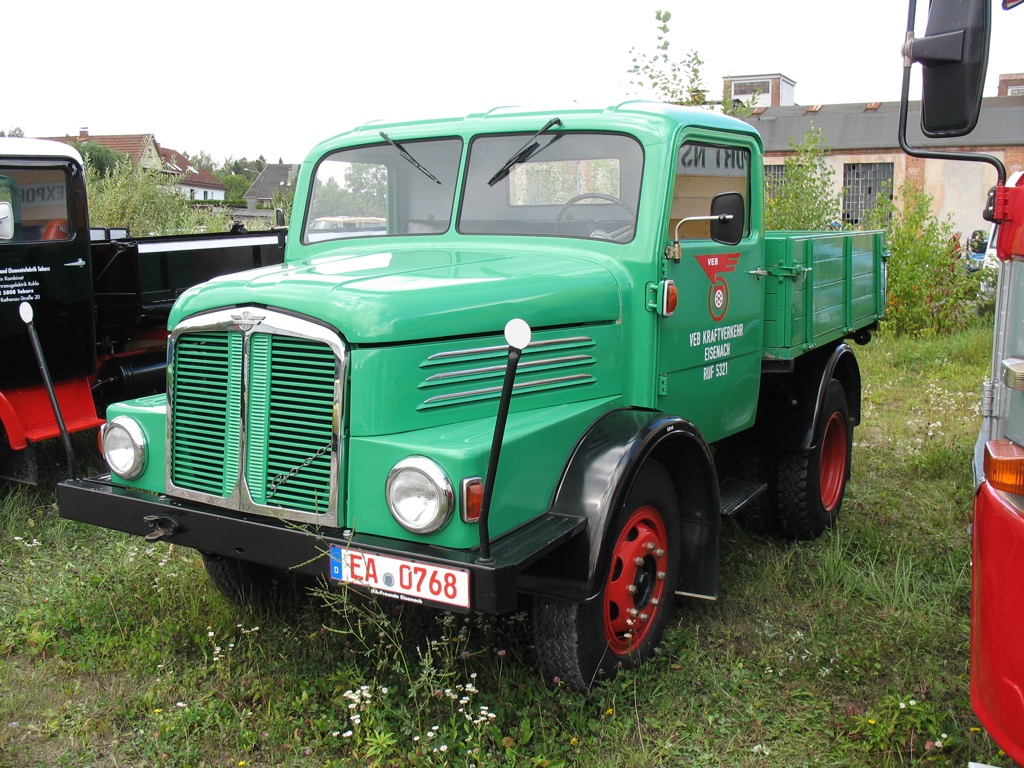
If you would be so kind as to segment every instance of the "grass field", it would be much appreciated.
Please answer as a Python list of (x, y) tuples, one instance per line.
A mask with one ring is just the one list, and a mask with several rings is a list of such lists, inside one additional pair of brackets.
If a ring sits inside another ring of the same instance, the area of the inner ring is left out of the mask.
[[(1010, 762), (977, 726), (968, 698), (970, 457), (978, 425), (977, 400), (991, 345), (987, 330), (975, 330), (950, 338), (919, 340), (880, 338), (858, 352), (865, 384), (863, 425), (856, 431), (853, 474), (838, 527), (818, 541), (798, 544), (752, 537), (731, 521), (724, 525), (721, 596), (716, 603), (679, 600), (658, 656), (636, 674), (624, 674), (584, 698), (539, 674), (526, 616), (466, 617), (406, 609), (401, 615), (344, 596), (279, 615), (241, 611), (215, 592), (195, 552), (61, 520), (54, 506), (53, 478), (35, 490), (0, 484), (0, 766), (827, 766), (966, 766), (969, 759), (1007, 767)], [(43, 455), (53, 465), (63, 457), (58, 444)]]

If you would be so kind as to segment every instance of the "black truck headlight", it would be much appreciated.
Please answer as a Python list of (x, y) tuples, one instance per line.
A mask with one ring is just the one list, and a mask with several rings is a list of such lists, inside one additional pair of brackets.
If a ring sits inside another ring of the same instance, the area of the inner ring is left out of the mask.
[(411, 456), (397, 463), (390, 472), (386, 484), (386, 496), (390, 512), (399, 524), (412, 533), (421, 534), (433, 533), (443, 527), (450, 517), (454, 504), (453, 486), (444, 471), (433, 461), (421, 456)]
[(102, 432), (102, 447), (104, 458), (112, 472), (125, 479), (133, 479), (139, 476), (145, 468), (146, 456), (146, 441), (144, 433), (137, 421), (127, 416), (119, 416), (104, 425)]

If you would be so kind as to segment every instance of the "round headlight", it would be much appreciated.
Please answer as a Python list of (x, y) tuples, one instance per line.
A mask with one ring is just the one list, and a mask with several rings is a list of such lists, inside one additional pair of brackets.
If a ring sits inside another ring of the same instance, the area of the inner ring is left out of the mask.
[(451, 482), (442, 469), (433, 461), (421, 456), (415, 456), (404, 459), (395, 465), (389, 474), (386, 485), (386, 495), (389, 508), (396, 521), (411, 533), (428, 534), (439, 530), (448, 520), (454, 505), (454, 495)]
[(104, 425), (102, 432), (102, 445), (104, 458), (113, 473), (125, 479), (132, 479), (138, 477), (145, 467), (146, 453), (146, 442), (144, 434), (138, 422), (128, 416), (119, 416)]

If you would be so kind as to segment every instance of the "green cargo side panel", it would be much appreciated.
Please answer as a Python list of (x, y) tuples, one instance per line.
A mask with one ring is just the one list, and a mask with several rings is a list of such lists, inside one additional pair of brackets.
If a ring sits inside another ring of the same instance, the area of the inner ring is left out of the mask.
[(765, 273), (762, 277), (765, 295), (764, 358), (790, 360), (807, 351), (873, 326), (884, 314), (884, 234), (879, 231), (862, 232), (767, 232), (766, 239)]

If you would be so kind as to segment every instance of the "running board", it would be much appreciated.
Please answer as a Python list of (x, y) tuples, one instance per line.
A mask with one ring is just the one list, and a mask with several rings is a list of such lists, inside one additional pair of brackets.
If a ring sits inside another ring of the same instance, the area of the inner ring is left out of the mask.
[(722, 516), (731, 516), (760, 497), (767, 489), (767, 483), (757, 480), (748, 480), (733, 478), (726, 478), (720, 486), (720, 508)]

